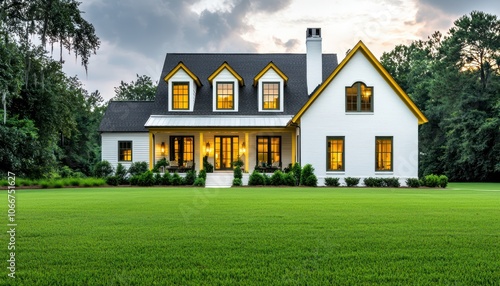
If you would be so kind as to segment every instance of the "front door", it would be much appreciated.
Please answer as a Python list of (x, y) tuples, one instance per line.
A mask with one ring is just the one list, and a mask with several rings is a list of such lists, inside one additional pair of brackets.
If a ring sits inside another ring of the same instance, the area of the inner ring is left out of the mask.
[(239, 155), (239, 141), (237, 136), (215, 136), (215, 170), (232, 170), (233, 166), (232, 163), (238, 159)]

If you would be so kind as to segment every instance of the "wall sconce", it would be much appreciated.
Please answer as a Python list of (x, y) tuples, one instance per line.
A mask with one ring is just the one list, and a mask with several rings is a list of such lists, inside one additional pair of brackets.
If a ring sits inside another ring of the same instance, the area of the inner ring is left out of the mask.
[(165, 144), (163, 141), (161, 144), (161, 154), (164, 155), (165, 153)]
[(244, 153), (242, 154), (246, 153), (246, 146), (245, 142), (243, 142), (241, 148), (241, 153)]
[(209, 156), (211, 150), (210, 145), (209, 141), (208, 143), (207, 141), (205, 148), (206, 146), (206, 151), (205, 149), (206, 153), (206, 156)]

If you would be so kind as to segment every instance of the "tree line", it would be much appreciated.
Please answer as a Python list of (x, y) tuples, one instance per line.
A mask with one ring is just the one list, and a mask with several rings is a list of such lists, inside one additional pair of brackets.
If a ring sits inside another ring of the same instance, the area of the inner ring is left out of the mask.
[(431, 174), (445, 174), (451, 181), (500, 181), (500, 22), (497, 16), (476, 11), (455, 20), (453, 26), (446, 35), (436, 32), (424, 40), (415, 41), (408, 45), (398, 45), (393, 50), (382, 55), (381, 62), (429, 119), (429, 122), (419, 127), (419, 176)]
[[(0, 174), (12, 171), (19, 175), (33, 178), (48, 177), (60, 170), (68, 167), (84, 175), (92, 175), (92, 168), (100, 159), (100, 139), (98, 128), (107, 105), (98, 91), (90, 92), (84, 89), (78, 78), (68, 76), (61, 70), (64, 60), (61, 53), (58, 61), (53, 59), (49, 52), (54, 44), (80, 58), (82, 66), (87, 70), (90, 56), (96, 52), (100, 43), (92, 25), (85, 20), (78, 8), (80, 3), (73, 0), (5, 0), (0, 3), (0, 96), (4, 96), (7, 115), (0, 107)], [(453, 181), (498, 181), (500, 176), (500, 23), (495, 15), (475, 11), (458, 19), (446, 35), (436, 32), (424, 40), (415, 41), (407, 45), (398, 45), (393, 50), (382, 55), (381, 62), (430, 120), (419, 127), (419, 175), (444, 174)], [(156, 92), (156, 85), (149, 76), (137, 76), (136, 80), (129, 83), (121, 81), (115, 92), (114, 100), (153, 100)], [(32, 42), (33, 38), (38, 38), (38, 44)], [(3, 122), (4, 114), (7, 120)]]

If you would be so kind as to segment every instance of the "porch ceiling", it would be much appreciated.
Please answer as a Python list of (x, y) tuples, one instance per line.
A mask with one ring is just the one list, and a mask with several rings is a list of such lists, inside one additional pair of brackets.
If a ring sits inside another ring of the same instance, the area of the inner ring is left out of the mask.
[(286, 127), (293, 116), (289, 115), (263, 116), (223, 116), (219, 115), (213, 116), (200, 116), (156, 115), (151, 115), (145, 124), (145, 128), (152, 127)]

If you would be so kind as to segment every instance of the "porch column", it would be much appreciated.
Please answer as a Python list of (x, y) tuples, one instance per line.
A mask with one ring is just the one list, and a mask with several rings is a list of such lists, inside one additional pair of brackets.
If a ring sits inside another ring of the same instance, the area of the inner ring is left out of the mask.
[(249, 141), (249, 136), (248, 132), (245, 132), (245, 142), (246, 146), (245, 159), (245, 171), (249, 172), (249, 152), (251, 145)]
[(153, 134), (150, 130), (149, 135), (149, 169), (152, 170), (153, 168), (154, 149), (154, 143)]
[(205, 149), (205, 143), (203, 138), (203, 134), (204, 133), (200, 132), (199, 138), (200, 150), (199, 148), (200, 153), (199, 160), (199, 165), (198, 170), (202, 170), (204, 168), (203, 163), (203, 157), (204, 157), (206, 152)]
[(292, 167), (297, 161), (296, 162), (297, 146), (297, 142), (296, 131), (292, 131), (291, 139), (292, 145), (292, 155), (291, 159)]

